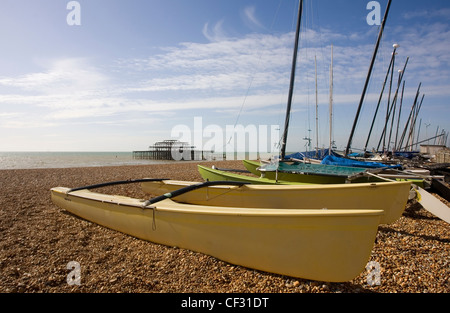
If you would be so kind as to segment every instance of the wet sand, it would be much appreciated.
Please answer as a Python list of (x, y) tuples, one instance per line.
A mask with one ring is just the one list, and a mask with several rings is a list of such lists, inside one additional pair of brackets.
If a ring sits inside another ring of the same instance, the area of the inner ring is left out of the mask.
[[(163, 165), (56, 169), (0, 170), (0, 293), (71, 293), (75, 292), (92, 293), (323, 293), (450, 293), (450, 225), (430, 214), (414, 201), (409, 202), (404, 214), (396, 223), (389, 225), (380, 225), (370, 260), (378, 262), (381, 268), (380, 285), (368, 285), (368, 272), (362, 272), (360, 276), (347, 283), (328, 283), (305, 280), (257, 271), (226, 263), (209, 256), (173, 247), (168, 247), (137, 239), (78, 218), (55, 206), (50, 199), (50, 189), (57, 186), (76, 187), (110, 181), (145, 178), (167, 178), (181, 180), (201, 181), (196, 163), (174, 163)], [(142, 198), (150, 198), (140, 190), (139, 185), (124, 185), (103, 188), (98, 191)], [(70, 261), (77, 261), (81, 267), (81, 285), (69, 285), (66, 280), (72, 270), (66, 267)], [(220, 167), (244, 168), (239, 161), (201, 163), (207, 166), (216, 165)]]

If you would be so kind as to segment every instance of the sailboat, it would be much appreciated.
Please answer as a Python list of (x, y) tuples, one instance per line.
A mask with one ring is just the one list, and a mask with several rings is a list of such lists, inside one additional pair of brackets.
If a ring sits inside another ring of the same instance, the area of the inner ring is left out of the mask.
[[(377, 177), (373, 175), (380, 171), (378, 165), (374, 170), (370, 165), (355, 167), (352, 165), (343, 166), (322, 164), (311, 164), (293, 159), (286, 159), (286, 150), (290, 119), (290, 115), (292, 104), (296, 69), (301, 21), (299, 17), (296, 29), (294, 51), (293, 55), (289, 90), (285, 121), (285, 125), (281, 143), (281, 156), (273, 162), (262, 163), (257, 167), (257, 171), (265, 178), (276, 181), (287, 181), (301, 183), (314, 183), (318, 184), (322, 183), (333, 184), (350, 182), (386, 181), (381, 177)], [(377, 44), (374, 52), (373, 61), (376, 56), (389, 10), (391, 1), (390, 0), (386, 12), (378, 38)], [(254, 164), (248, 161), (244, 161), (244, 164), (250, 172), (255, 172)], [(330, 115), (332, 110), (332, 83), (330, 83)], [(330, 125), (330, 158), (331, 156), (331, 127)], [(330, 77), (332, 80), (333, 73), (331, 64), (330, 73)], [(369, 73), (368, 80), (374, 63), (372, 62)], [(386, 169), (391, 166), (380, 165)], [(316, 103), (317, 101), (317, 83), (316, 85)]]
[[(264, 177), (272, 179), (276, 176), (281, 180), (300, 182), (325, 183), (338, 183), (347, 180), (357, 174), (359, 175), (368, 173), (372, 167), (369, 163), (357, 169), (350, 169), (353, 165), (340, 166), (335, 164), (332, 167), (325, 164), (306, 164), (306, 162), (299, 162), (295, 159), (293, 163), (288, 163), (288, 161), (293, 161), (286, 158), (286, 150), (293, 93), (295, 77), (297, 56), (298, 52), (298, 38), (300, 29), (298, 26), (297, 31), (291, 73), (291, 79), (286, 113), (285, 126), (281, 143), (281, 152), (280, 159), (273, 163), (266, 164), (262, 164), (258, 169)], [(374, 61), (376, 57), (392, 0), (390, 0), (388, 4), (384, 18), (380, 30), (369, 70), (365, 87), (363, 91), (362, 101), (364, 97), (373, 67)], [(330, 66), (330, 114), (332, 114), (332, 78), (333, 74), (332, 69), (333, 65)], [(329, 158), (333, 157), (331, 151), (331, 128), (331, 119), (330, 122), (330, 143)], [(316, 103), (317, 101), (317, 77), (316, 79)], [(383, 166), (388, 169), (391, 166)]]
[[(270, 162), (262, 162), (259, 164), (248, 160), (244, 160), (244, 165), (248, 171), (269, 180), (295, 182), (300, 183), (333, 184), (349, 182), (367, 182), (371, 181), (380, 182), (393, 179), (396, 180), (402, 180), (407, 179), (422, 187), (424, 186), (424, 181), (422, 177), (418, 177), (408, 173), (403, 173), (400, 176), (397, 171), (391, 170), (401, 170), (402, 166), (398, 164), (390, 165), (377, 162), (364, 162), (357, 160), (345, 158), (333, 152), (332, 147), (332, 115), (333, 93), (333, 49), (332, 52), (332, 59), (330, 67), (330, 146), (328, 150), (328, 155), (322, 155), (322, 162), (311, 162), (314, 158), (310, 152), (307, 158), (307, 153), (299, 153), (292, 155), (286, 156), (286, 145), (287, 141), (295, 75), (298, 45), (299, 27), (297, 29), (295, 45), (292, 65), (291, 78), (286, 116), (285, 126), (283, 134), (280, 159), (276, 158)], [(373, 55), (366, 83), (361, 100), (363, 100), (371, 74), (387, 18), (391, 2), (389, 1), (380, 31)], [(317, 71), (316, 73), (316, 131), (318, 134), (317, 117), (317, 107), (318, 103), (317, 90)], [(316, 158), (319, 151), (316, 146)]]

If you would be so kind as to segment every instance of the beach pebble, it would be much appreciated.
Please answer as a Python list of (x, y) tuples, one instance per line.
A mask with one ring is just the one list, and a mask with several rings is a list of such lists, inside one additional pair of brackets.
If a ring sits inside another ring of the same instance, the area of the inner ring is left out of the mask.
[[(367, 279), (368, 273), (364, 270), (350, 282), (334, 283), (318, 282), (257, 271), (227, 263), (206, 255), (178, 248), (164, 246), (141, 240), (110, 230), (77, 217), (59, 208), (52, 203), (49, 190), (56, 186), (75, 187), (110, 181), (144, 178), (169, 178), (178, 180), (201, 181), (196, 162), (173, 162), (169, 164), (87, 168), (17, 170), (2, 170), (0, 177), (1, 194), (0, 203), (0, 270), (2, 274), (0, 281), (0, 292), (42, 292), (47, 293), (94, 292), (117, 293), (287, 293), (303, 292), (314, 293), (450, 293), (450, 225), (423, 209), (415, 200), (410, 200), (402, 217), (393, 224), (379, 226), (376, 240), (369, 261), (379, 262), (380, 272), (380, 285), (369, 285)], [(139, 185), (104, 187), (99, 192), (127, 195), (140, 199), (151, 198), (142, 192)], [(80, 262), (81, 285), (69, 285), (66, 280), (71, 271), (66, 268), (70, 261)], [(204, 166), (244, 169), (241, 161), (205, 162)]]

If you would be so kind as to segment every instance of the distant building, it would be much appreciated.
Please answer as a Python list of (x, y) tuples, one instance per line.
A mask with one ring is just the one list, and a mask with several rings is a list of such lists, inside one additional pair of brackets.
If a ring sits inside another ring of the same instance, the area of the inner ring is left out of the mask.
[(450, 149), (448, 148), (444, 145), (421, 145), (420, 149), (420, 153), (422, 154), (429, 155), (431, 159), (437, 163), (450, 163)]
[(443, 149), (447, 147), (443, 145), (421, 145), (420, 148), (420, 153), (424, 154), (435, 155), (438, 151)]

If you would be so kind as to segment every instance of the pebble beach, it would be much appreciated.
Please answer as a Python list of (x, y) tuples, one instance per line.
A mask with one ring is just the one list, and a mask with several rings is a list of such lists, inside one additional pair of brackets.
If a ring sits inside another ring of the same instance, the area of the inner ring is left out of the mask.
[[(368, 272), (363, 272), (353, 280), (345, 283), (330, 283), (305, 280), (257, 271), (230, 264), (209, 256), (175, 247), (168, 247), (137, 239), (78, 218), (54, 205), (50, 198), (50, 189), (57, 186), (76, 187), (111, 181), (146, 178), (162, 178), (193, 181), (202, 181), (195, 162), (177, 163), (168, 164), (79, 168), (12, 170), (0, 170), (0, 293), (446, 293), (450, 292), (450, 225), (427, 212), (414, 200), (409, 201), (402, 217), (395, 223), (388, 225), (380, 225), (370, 259), (380, 264), (380, 283), (368, 284)], [(105, 187), (97, 191), (145, 199), (150, 197), (140, 190), (140, 186), (136, 184)], [(81, 280), (79, 285), (68, 284), (67, 280), (70, 270), (67, 265), (74, 260), (81, 265)], [(202, 162), (202, 165), (244, 169), (240, 161), (222, 161), (218, 162)]]

